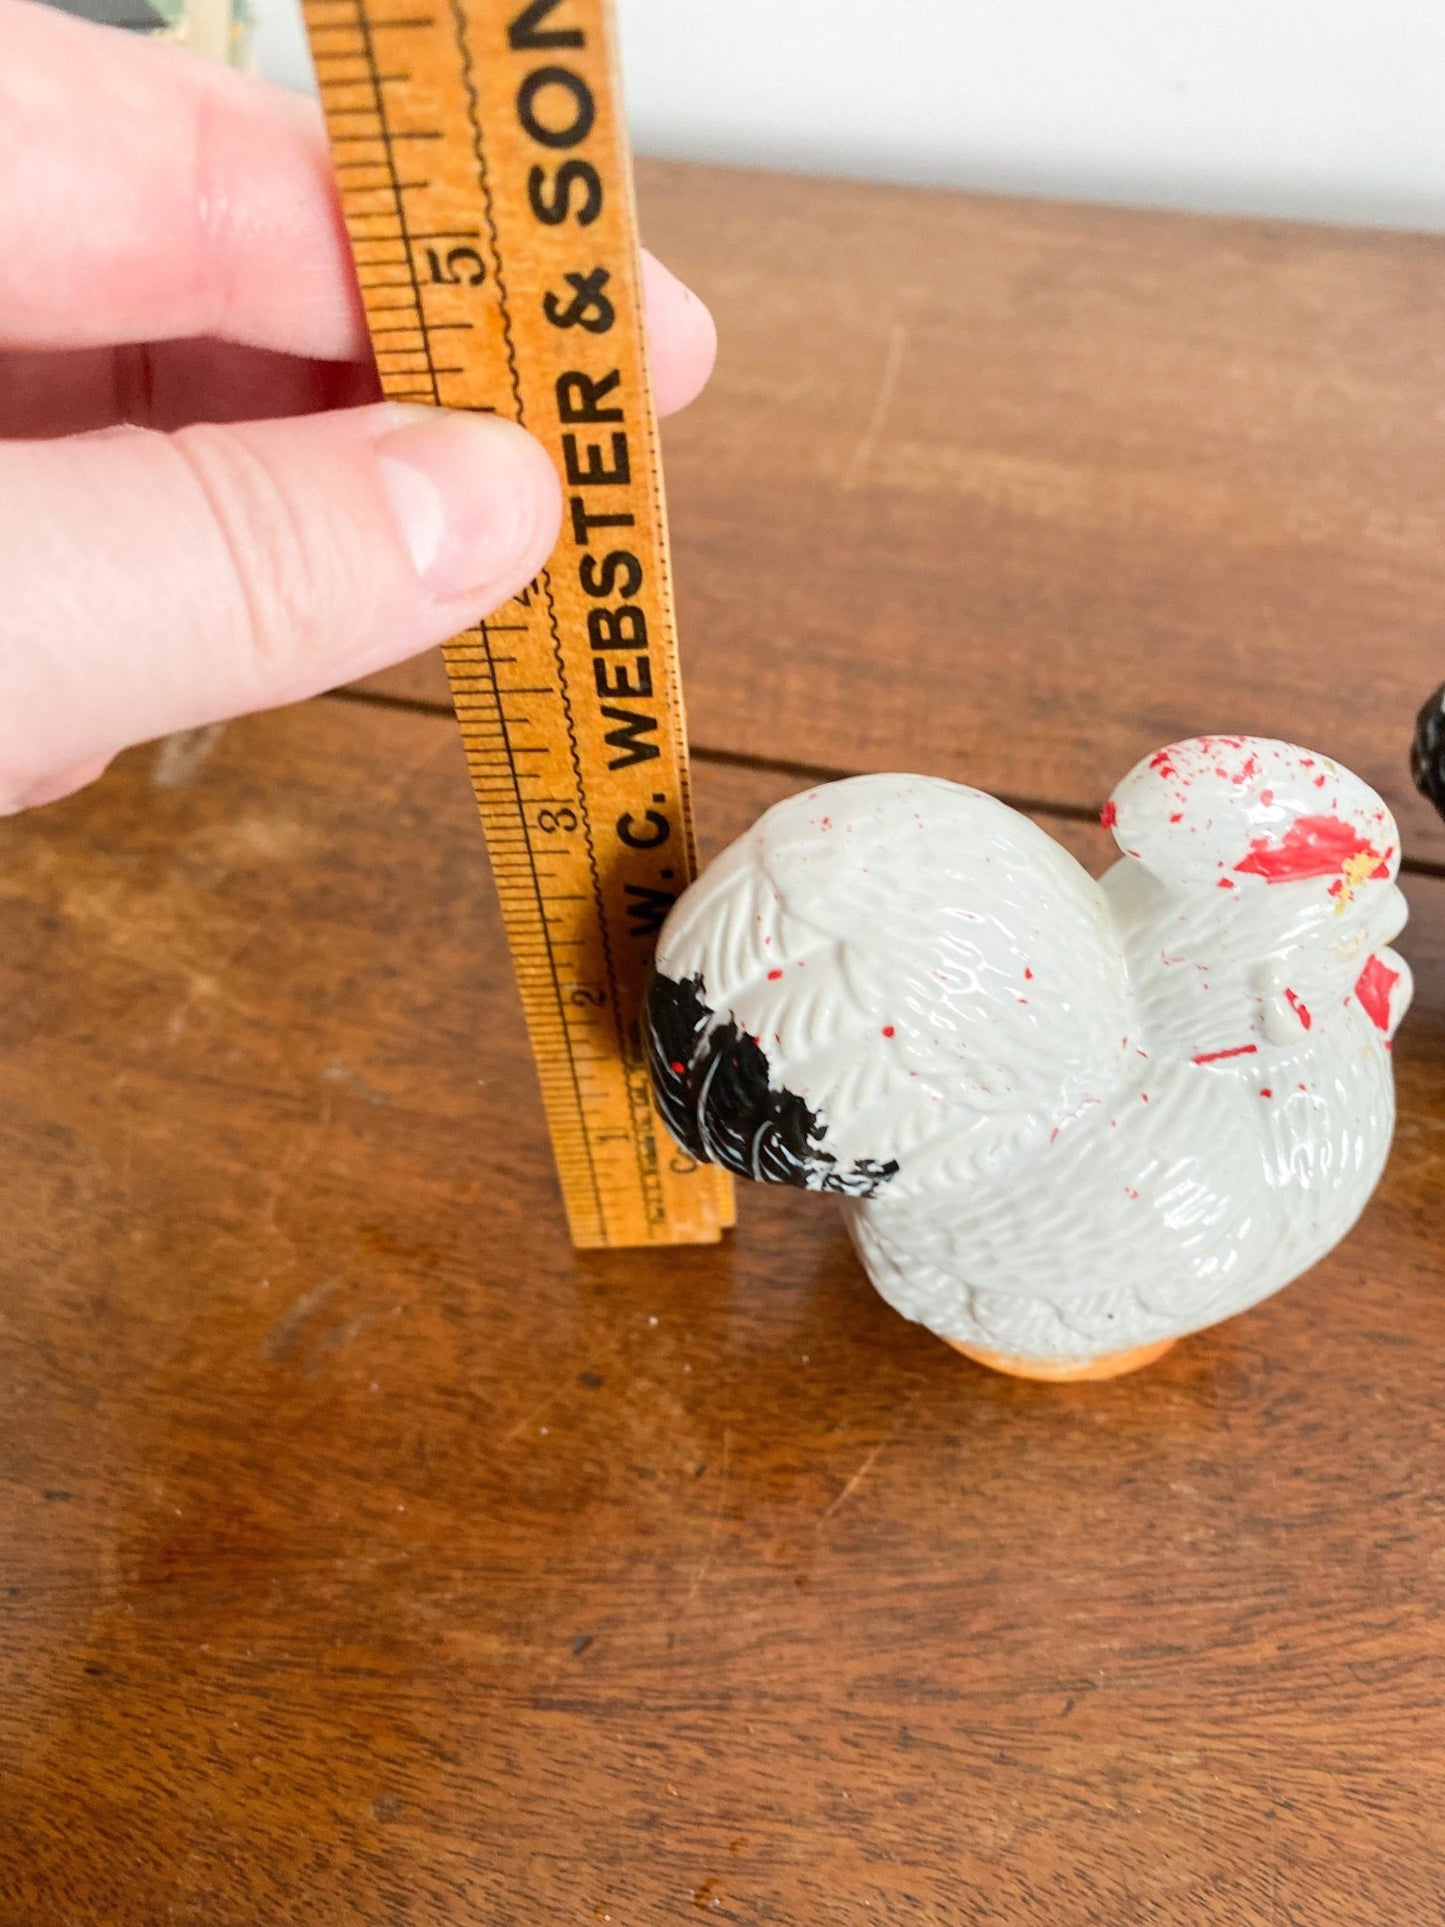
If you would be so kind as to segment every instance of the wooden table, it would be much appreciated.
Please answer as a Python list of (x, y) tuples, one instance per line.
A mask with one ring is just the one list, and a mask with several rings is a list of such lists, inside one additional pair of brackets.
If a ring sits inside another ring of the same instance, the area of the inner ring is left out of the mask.
[(1418, 1006), (1401, 1041), (1399, 1149), (1361, 1229), (1308, 1282), (1123, 1382), (1049, 1389), (986, 1375), (892, 1314), (866, 1285), (827, 1201), (749, 1190), (737, 1235), (717, 1250), (580, 1256), (569, 1250), (458, 742), (432, 662), (331, 699), (129, 755), (98, 788), (0, 833), (0, 1220), (5, 1227), (0, 1456), (0, 1919), (8, 1924), (553, 1923), (1141, 1923), (1417, 1927), (1445, 1908), (1445, 1528), (1440, 1495), (1445, 1320), (1438, 1192), (1445, 1165), (1445, 830), (1407, 792), (1409, 715), (1445, 670), (1445, 241), (1011, 203), (655, 166), (642, 183), (651, 239), (715, 303), (726, 344), (714, 390), (667, 434), (702, 821), (712, 848), (811, 772), (911, 765), (978, 782), (1033, 807), (1087, 859), (1104, 854), (1090, 813), (1136, 753), (1203, 728), (1276, 731), (1340, 754), (1386, 791), (1407, 822)]

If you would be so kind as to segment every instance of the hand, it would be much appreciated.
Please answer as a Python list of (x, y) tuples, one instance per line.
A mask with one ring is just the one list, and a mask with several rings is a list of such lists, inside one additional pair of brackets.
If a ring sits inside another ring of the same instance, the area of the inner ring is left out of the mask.
[[(408, 657), (473, 623), (519, 590), (545, 562), (558, 534), (561, 492), (541, 445), (509, 422), (381, 403), (316, 106), (165, 45), (145, 43), (20, 0), (0, 0), (0, 813), (52, 800), (90, 782), (122, 746), (171, 731), (302, 698)], [(655, 392), (664, 411), (685, 405), (709, 375), (715, 340), (707, 310), (658, 263), (643, 259)]]

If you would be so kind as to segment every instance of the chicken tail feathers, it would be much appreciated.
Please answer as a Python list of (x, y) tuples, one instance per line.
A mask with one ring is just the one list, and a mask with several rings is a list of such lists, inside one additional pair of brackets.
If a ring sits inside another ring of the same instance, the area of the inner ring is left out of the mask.
[(771, 1086), (769, 1064), (757, 1040), (742, 1029), (731, 1015), (720, 1021), (703, 999), (701, 975), (680, 982), (659, 973), (651, 981), (645, 1009), (645, 1038), (654, 1091), (664, 1121), (676, 1141), (693, 1156), (754, 1180), (857, 1197), (872, 1197), (898, 1170), (897, 1161), (858, 1160), (845, 1168), (823, 1145), (824, 1123), (797, 1093)]

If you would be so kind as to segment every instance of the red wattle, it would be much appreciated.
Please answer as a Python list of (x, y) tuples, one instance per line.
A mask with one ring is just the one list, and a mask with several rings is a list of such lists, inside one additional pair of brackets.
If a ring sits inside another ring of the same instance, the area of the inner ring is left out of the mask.
[(1379, 955), (1374, 955), (1369, 960), (1356, 983), (1355, 994), (1362, 1008), (1373, 1024), (1383, 1033), (1388, 1032), (1390, 1017), (1390, 997), (1394, 986), (1399, 980), (1399, 973), (1390, 969)]

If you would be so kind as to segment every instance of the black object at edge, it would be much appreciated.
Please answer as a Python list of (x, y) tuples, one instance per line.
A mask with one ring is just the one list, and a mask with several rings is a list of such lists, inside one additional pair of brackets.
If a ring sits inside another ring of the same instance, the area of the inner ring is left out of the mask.
[(1445, 818), (1445, 684), (1441, 684), (1418, 712), (1410, 757), (1411, 775), (1417, 790), (1429, 800), (1441, 816)]
[(42, 0), (57, 10), (101, 24), (131, 31), (147, 33), (161, 30), (168, 24), (164, 16), (145, 0)]

